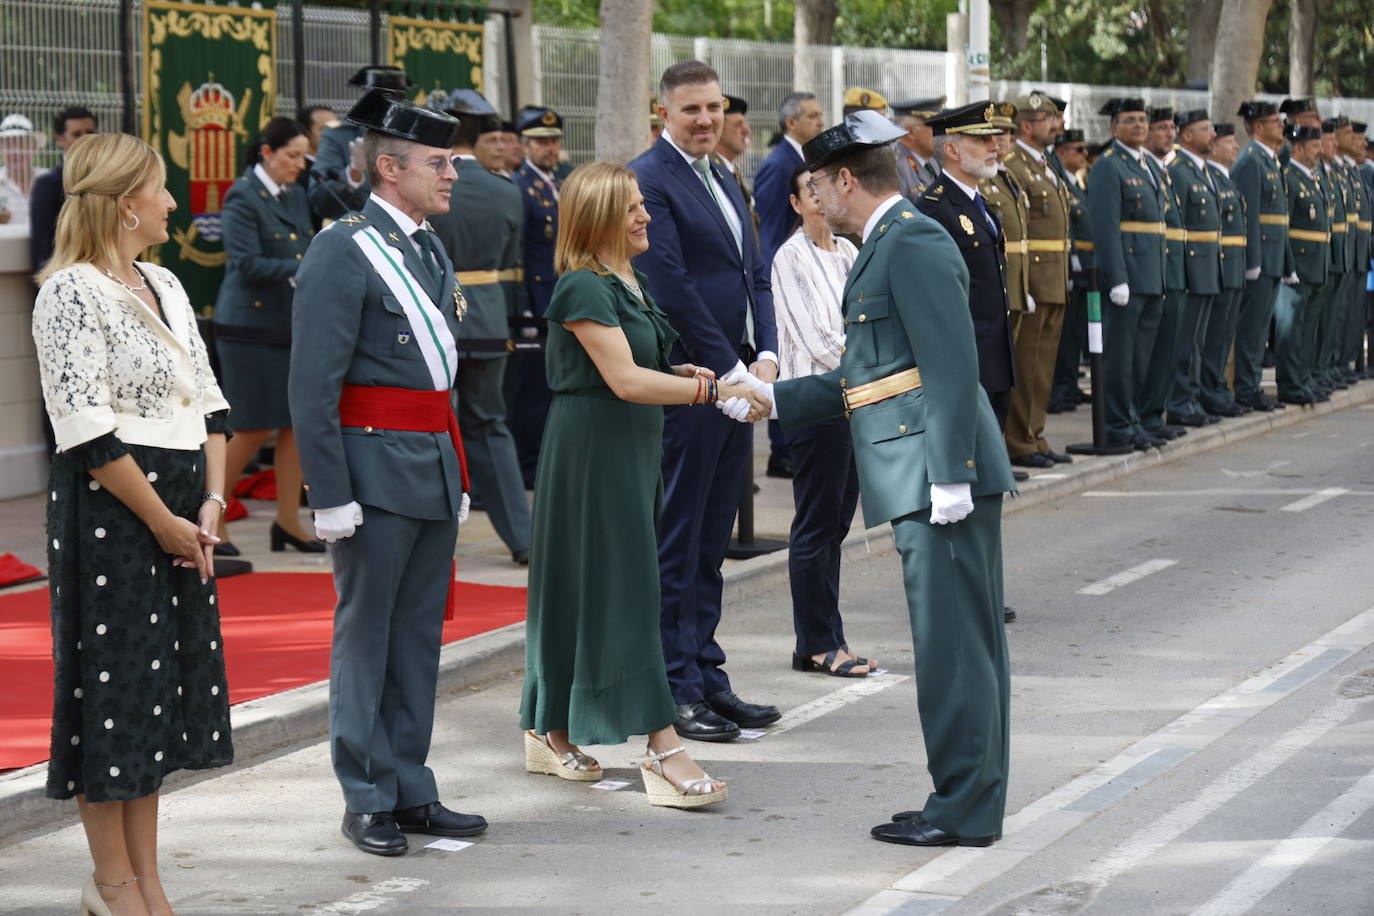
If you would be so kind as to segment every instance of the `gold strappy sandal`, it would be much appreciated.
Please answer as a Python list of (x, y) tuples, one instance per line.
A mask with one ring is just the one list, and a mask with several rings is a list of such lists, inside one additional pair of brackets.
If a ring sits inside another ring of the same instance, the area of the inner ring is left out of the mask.
[(527, 730), (524, 734), (525, 758), (527, 773), (553, 775), (566, 780), (585, 782), (595, 782), (602, 779), (603, 770), (591, 756), (578, 752), (569, 751), (558, 754), (549, 743), (547, 735), (542, 738)]
[(651, 748), (646, 748), (647, 757), (637, 760), (650, 804), (684, 809), (701, 807), (725, 800), (728, 796), (728, 787), (713, 790), (712, 785), (719, 781), (708, 775), (676, 784), (664, 777), (661, 761), (680, 752), (685, 752), (685, 747), (679, 746), (670, 750), (655, 754), (651, 752)]

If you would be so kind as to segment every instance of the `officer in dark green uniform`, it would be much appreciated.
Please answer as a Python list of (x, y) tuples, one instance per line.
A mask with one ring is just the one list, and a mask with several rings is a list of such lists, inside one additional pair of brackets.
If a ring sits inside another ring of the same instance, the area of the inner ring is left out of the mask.
[(819, 203), (836, 233), (861, 233), (864, 241), (842, 296), (848, 334), (839, 369), (830, 373), (781, 381), (769, 387), (785, 428), (849, 415), (866, 525), (891, 522), (901, 557), (916, 660), (918, 707), (934, 790), (918, 811), (903, 811), (871, 832), (876, 839), (901, 844), (988, 846), (1002, 835), (1009, 759), (1009, 673), (1001, 589), (1001, 511), (1003, 494), (1015, 489), (998, 425), (978, 378), (979, 364), (968, 303), (969, 275), (956, 243), (938, 223), (919, 213), (903, 198), (890, 145), (902, 132), (875, 112), (859, 111), (807, 143), (803, 151)]
[(1276, 373), (1279, 401), (1295, 404), (1313, 404), (1318, 398), (1312, 384), (1317, 341), (1317, 313), (1322, 306), (1321, 296), (1328, 289), (1331, 264), (1331, 209), (1317, 173), (1319, 167), (1318, 152), (1321, 141), (1321, 129), (1291, 124), (1284, 132), (1290, 147), (1290, 160), (1284, 170), (1290, 218), (1288, 236), (1297, 282), (1284, 290), (1276, 305)]
[(1076, 410), (1077, 404), (1091, 400), (1077, 386), (1081, 356), (1087, 347), (1087, 278), (1094, 267), (1094, 246), (1086, 186), (1078, 175), (1086, 164), (1086, 146), (1082, 130), (1070, 129), (1064, 131), (1056, 140), (1054, 156), (1050, 160), (1052, 167), (1056, 167), (1070, 195), (1071, 289), (1057, 356), (1049, 412), (1056, 413)]
[(1215, 123), (1216, 138), (1207, 164), (1215, 184), (1221, 223), (1220, 251), (1221, 291), (1214, 301), (1203, 339), (1200, 378), (1200, 397), (1203, 408), (1214, 415), (1234, 417), (1251, 412), (1251, 408), (1238, 404), (1227, 381), (1225, 369), (1236, 335), (1236, 321), (1245, 284), (1246, 258), (1246, 203), (1229, 174), (1239, 152), (1234, 123)]
[(1277, 107), (1268, 101), (1243, 102), (1237, 114), (1244, 119), (1251, 139), (1238, 156), (1231, 174), (1246, 205), (1245, 287), (1236, 323), (1234, 384), (1237, 403), (1266, 413), (1284, 406), (1261, 391), (1262, 364), (1280, 281), (1292, 273), (1287, 233), (1288, 203), (1279, 154), (1284, 142), (1283, 129)]
[(474, 89), (457, 89), (450, 93), (431, 95), (430, 102), (462, 120), (453, 146), (454, 164), (458, 174), (449, 210), (430, 219), (435, 231), (451, 258), (466, 308), (458, 331), (458, 416), (475, 497), (517, 563), (527, 563), (530, 539), (530, 511), (512, 434), (509, 428), (503, 386), (507, 363), (513, 348), (510, 319), (523, 311), (523, 286), (520, 281), (523, 208), (519, 189), (509, 180), (484, 167), (472, 151), (481, 135), (501, 132), (501, 122), (494, 108)]
[(1114, 445), (1130, 444), (1139, 451), (1162, 445), (1168, 440), (1147, 434), (1141, 422), (1141, 392), (1161, 319), (1165, 286), (1165, 180), (1163, 172), (1151, 165), (1143, 148), (1149, 126), (1145, 105), (1138, 97), (1109, 99), (1099, 113), (1110, 116), (1114, 139), (1089, 171), (1088, 198), (1100, 287), (1107, 291), (1108, 304), (1103, 308), (1106, 428), (1107, 441)]
[(1207, 110), (1196, 109), (1175, 115), (1180, 147), (1168, 168), (1170, 183), (1175, 192), (1184, 226), (1186, 298), (1178, 320), (1178, 335), (1176, 340), (1174, 380), (1166, 406), (1171, 421), (1188, 425), (1204, 425), (1207, 414), (1200, 401), (1200, 385), (1203, 344), (1214, 301), (1221, 293), (1221, 217), (1216, 184), (1206, 163), (1216, 133)]
[(1344, 326), (1345, 292), (1354, 269), (1354, 241), (1351, 232), (1357, 219), (1357, 209), (1352, 208), (1352, 190), (1337, 151), (1337, 132), (1343, 125), (1348, 127), (1348, 119), (1333, 117), (1323, 121), (1318, 173), (1327, 201), (1331, 219), (1331, 274), (1321, 298), (1321, 307), (1317, 315), (1318, 324), (1315, 362), (1313, 368), (1313, 382), (1319, 397), (1349, 386), (1336, 370), (1339, 352), (1340, 332)]
[[(361, 208), (370, 191), (365, 165), (361, 164), (361, 144), (364, 131), (357, 125), (344, 120), (329, 124), (321, 136), (316, 157), (312, 165), (308, 194), (312, 208), (318, 217), (328, 220), (336, 219), (347, 211)], [(360, 69), (348, 80), (348, 85), (359, 87), (366, 91), (382, 89), (403, 93), (415, 87), (402, 69), (394, 66), (368, 66)]]
[(1371, 230), (1374, 226), (1374, 199), (1359, 162), (1365, 150), (1367, 124), (1353, 121), (1348, 132), (1338, 135), (1342, 141), (1342, 154), (1350, 184), (1355, 193), (1357, 205), (1353, 227), (1354, 253), (1346, 322), (1342, 337), (1340, 367), (1347, 381), (1352, 383), (1365, 377), (1361, 356), (1366, 320), (1366, 286), (1371, 254)]
[(1163, 213), (1166, 240), (1165, 291), (1159, 328), (1139, 393), (1142, 429), (1148, 434), (1167, 441), (1185, 433), (1184, 426), (1200, 426), (1210, 422), (1207, 415), (1166, 419), (1166, 410), (1175, 379), (1179, 328), (1187, 303), (1186, 236), (1180, 199), (1168, 171), (1168, 163), (1172, 160), (1177, 130), (1172, 107), (1157, 107), (1149, 110), (1149, 127), (1142, 160), (1159, 182), (1165, 201)]

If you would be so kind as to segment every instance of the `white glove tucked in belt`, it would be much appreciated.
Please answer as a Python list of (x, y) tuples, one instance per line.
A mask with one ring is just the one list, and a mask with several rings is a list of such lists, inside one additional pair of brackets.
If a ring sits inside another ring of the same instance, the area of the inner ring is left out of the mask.
[(933, 483), (930, 486), (931, 510), (931, 523), (936, 524), (945, 524), (958, 522), (970, 514), (973, 508), (970, 483), (943, 484)]
[(1297, 285), (1299, 281), (1299, 277), (1296, 272), (1292, 272), (1289, 276), (1283, 277), (1281, 282), (1285, 285), (1292, 286)]
[(1246, 281), (1254, 281), (1260, 276), (1261, 270), (1261, 266), (1247, 269), (1244, 276)]
[(1113, 305), (1124, 306), (1128, 304), (1130, 296), (1130, 290), (1128, 284), (1123, 283), (1112, 287), (1109, 292), (1109, 299)]
[(467, 492), (463, 492), (461, 497), (460, 508), (457, 515), (457, 520), (460, 524), (468, 520), (470, 512), (470, 497)]
[(353, 501), (341, 506), (315, 510), (314, 523), (317, 538), (329, 543), (350, 537), (363, 522), (363, 512), (359, 503)]

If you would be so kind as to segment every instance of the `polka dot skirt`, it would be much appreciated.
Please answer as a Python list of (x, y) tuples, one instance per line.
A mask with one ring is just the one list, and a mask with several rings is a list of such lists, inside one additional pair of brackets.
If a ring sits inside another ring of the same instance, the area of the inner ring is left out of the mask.
[(199, 508), (204, 464), (202, 453), (123, 445), (110, 436), (54, 458), (48, 503), (49, 565), (55, 669), (55, 695), (47, 796), (60, 799), (83, 793), (93, 802), (139, 798), (157, 791), (166, 773), (182, 768), (199, 769), (227, 765), (232, 759), (227, 689), (214, 581), (202, 586), (196, 570), (175, 569), (146, 526), (86, 472), (125, 452), (130, 453), (164, 501), (177, 514), (192, 520)]

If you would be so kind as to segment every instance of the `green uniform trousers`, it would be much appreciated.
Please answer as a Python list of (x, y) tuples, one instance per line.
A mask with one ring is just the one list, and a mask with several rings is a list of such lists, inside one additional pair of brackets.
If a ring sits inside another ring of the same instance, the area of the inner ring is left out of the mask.
[(1106, 300), (1102, 303), (1105, 388), (1105, 429), (1108, 440), (1115, 442), (1127, 442), (1142, 430), (1138, 397), (1155, 343), (1163, 309), (1163, 295), (1146, 296), (1132, 295), (1126, 305), (1118, 306)]
[(1312, 376), (1318, 324), (1315, 314), (1320, 306), (1320, 301), (1329, 283), (1315, 284), (1300, 282), (1294, 286), (1284, 285), (1277, 294), (1275, 307), (1276, 371), (1277, 392), (1280, 398), (1310, 398), (1313, 394), (1310, 383)]
[(1176, 416), (1196, 415), (1201, 413), (1201, 372), (1203, 347), (1215, 296), (1188, 294), (1180, 314), (1175, 349), (1174, 381), (1166, 406), (1169, 415)]
[(1177, 344), (1182, 316), (1186, 307), (1187, 293), (1182, 290), (1166, 290), (1159, 327), (1145, 373), (1143, 383), (1137, 393), (1141, 427), (1147, 432), (1157, 431), (1165, 425), (1165, 412), (1174, 384), (1177, 359)]
[(1214, 413), (1230, 406), (1235, 400), (1225, 373), (1227, 362), (1237, 335), (1237, 321), (1244, 292), (1242, 288), (1225, 290), (1213, 300), (1211, 311), (1203, 337), (1199, 387), (1200, 402), (1203, 409)]
[(528, 551), (531, 537), (531, 515), (514, 439), (506, 421), (507, 408), (503, 388), (508, 357), (501, 356), (493, 358), (466, 358), (460, 360), (458, 376), (458, 418), (474, 496), (480, 500), (495, 530), (511, 551), (517, 554)]
[(1315, 359), (1313, 369), (1315, 378), (1322, 382), (1330, 382), (1335, 376), (1341, 348), (1341, 339), (1346, 320), (1347, 290), (1351, 274), (1342, 272), (1334, 274), (1328, 279), (1324, 300), (1317, 316), (1318, 327)]
[(926, 820), (940, 829), (961, 837), (1001, 836), (1006, 803), (1009, 751), (1010, 673), (1004, 624), (1001, 537), (1002, 494), (975, 497), (973, 513), (956, 524), (932, 525), (928, 508), (892, 521), (895, 543), (900, 554), (914, 649), (918, 707), (933, 791), (920, 807)]
[(1246, 282), (1236, 322), (1235, 394), (1238, 398), (1249, 399), (1261, 392), (1262, 365), (1271, 319), (1274, 315), (1276, 298), (1280, 283), (1279, 278), (1262, 275), (1254, 280)]
[(1367, 317), (1367, 294), (1366, 289), (1367, 273), (1362, 271), (1351, 275), (1350, 305), (1347, 314), (1346, 326), (1343, 338), (1343, 347), (1341, 359), (1342, 366), (1348, 367), (1356, 363), (1361, 355)]

